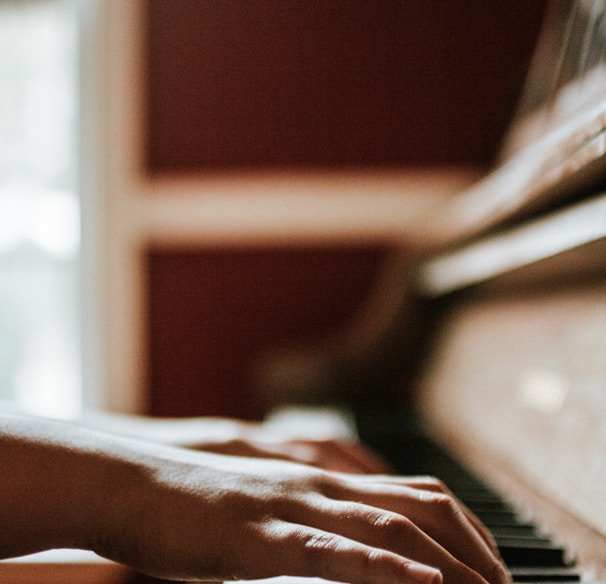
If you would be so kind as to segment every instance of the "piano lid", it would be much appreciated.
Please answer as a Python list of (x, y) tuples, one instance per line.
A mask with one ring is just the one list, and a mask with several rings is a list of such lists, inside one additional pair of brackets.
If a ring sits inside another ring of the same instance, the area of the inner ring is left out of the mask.
[(504, 141), (500, 160), (493, 171), (444, 207), (424, 232), (419, 234), (420, 240), (431, 249), (475, 237), (491, 228), (551, 207), (586, 189), (593, 188), (603, 180), (606, 162), (606, 2), (602, 0), (551, 0), (545, 22), (528, 76), (518, 112)]

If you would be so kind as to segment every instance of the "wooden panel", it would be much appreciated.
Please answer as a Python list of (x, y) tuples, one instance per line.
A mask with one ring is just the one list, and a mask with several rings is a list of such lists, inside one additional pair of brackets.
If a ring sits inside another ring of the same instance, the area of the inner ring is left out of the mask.
[(385, 250), (378, 248), (309, 249), (296, 249), (177, 251), (151, 251), (148, 256), (150, 301), (149, 314), (149, 346), (150, 412), (159, 415), (232, 415), (250, 418), (263, 414), (263, 405), (255, 393), (253, 375), (256, 360), (264, 350), (288, 341), (311, 340), (333, 331), (351, 314), (364, 298), (385, 255)]
[(543, 2), (475, 0), (436, 3), (430, 0), (372, 2), (344, 0), (250, 0), (246, 2), (199, 0), (148, 0), (147, 79), (147, 162), (150, 172), (192, 171), (241, 167), (324, 167), (442, 163), (483, 164), (491, 160), (517, 98), (542, 15)]
[(567, 549), (580, 554), (581, 566), (599, 570), (599, 581), (603, 581), (606, 569), (606, 502), (603, 495), (606, 484), (604, 453), (606, 446), (606, 336), (606, 291), (603, 272), (594, 274), (594, 282), (585, 286), (500, 296), (495, 289), (458, 303), (439, 336), (423, 386), (422, 405), (432, 428), (445, 444), (506, 492), (526, 512), (535, 515), (539, 523), (566, 545)]

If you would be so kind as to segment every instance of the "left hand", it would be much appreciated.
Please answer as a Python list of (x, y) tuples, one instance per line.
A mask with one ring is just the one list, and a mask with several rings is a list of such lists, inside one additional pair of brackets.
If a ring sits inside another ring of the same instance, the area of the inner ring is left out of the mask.
[(378, 455), (355, 441), (327, 437), (315, 438), (286, 435), (266, 426), (265, 424), (218, 417), (166, 418), (155, 418), (140, 416), (125, 416), (110, 414), (91, 414), (83, 420), (86, 425), (120, 434), (175, 446), (221, 454), (244, 456), (256, 458), (270, 458), (312, 465), (326, 470), (359, 474), (386, 474), (393, 470)]
[(200, 442), (184, 446), (196, 449), (223, 454), (227, 454), (260, 458), (271, 458), (311, 465), (327, 470), (349, 473), (364, 474), (385, 474), (391, 472), (389, 466), (377, 455), (360, 444), (332, 438), (313, 439), (309, 438), (281, 438), (274, 436), (264, 436), (263, 429), (253, 432), (254, 436)]

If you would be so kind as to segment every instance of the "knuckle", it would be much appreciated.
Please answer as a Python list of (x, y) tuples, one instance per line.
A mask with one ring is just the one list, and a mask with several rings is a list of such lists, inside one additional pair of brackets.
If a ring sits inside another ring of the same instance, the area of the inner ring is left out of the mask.
[(456, 500), (450, 495), (442, 493), (432, 495), (429, 499), (429, 501), (432, 505), (435, 513), (438, 513), (443, 519), (457, 519), (462, 515), (462, 511)]
[(342, 494), (348, 492), (348, 487), (346, 481), (342, 477), (322, 471), (317, 471), (312, 480), (311, 485), (314, 491), (330, 498), (340, 499)]
[(340, 537), (335, 535), (322, 532), (310, 535), (305, 539), (302, 552), (303, 575), (328, 578), (330, 580), (342, 580), (338, 576), (338, 559), (344, 550)]
[(370, 548), (360, 549), (358, 556), (359, 563), (358, 570), (362, 573), (374, 573), (376, 566), (384, 560), (384, 552), (378, 549)]
[(448, 493), (449, 490), (445, 483), (439, 479), (433, 476), (425, 476), (419, 477), (419, 486), (432, 492), (441, 493)]
[(408, 534), (413, 528), (413, 524), (411, 520), (403, 516), (392, 513), (384, 513), (376, 516), (372, 521), (373, 527), (381, 531), (384, 536), (389, 539), (402, 537)]
[(305, 553), (308, 559), (315, 560), (320, 556), (332, 553), (338, 549), (339, 545), (339, 537), (333, 534), (321, 533), (315, 533), (306, 538), (304, 545)]
[(448, 489), (444, 482), (436, 477), (428, 476), (426, 479), (429, 485), (435, 489), (437, 491), (444, 492), (444, 493), (448, 492)]
[(503, 564), (499, 560), (495, 558), (493, 564), (492, 568), (490, 571), (489, 582), (510, 582), (510, 577), (507, 570)]
[(356, 545), (346, 541), (342, 541), (341, 537), (322, 533), (311, 536), (307, 541), (306, 550), (306, 575), (325, 578), (331, 581), (346, 582), (351, 580), (351, 575), (356, 574), (361, 582), (372, 582), (382, 565), (386, 563), (388, 554), (383, 550), (362, 545)]

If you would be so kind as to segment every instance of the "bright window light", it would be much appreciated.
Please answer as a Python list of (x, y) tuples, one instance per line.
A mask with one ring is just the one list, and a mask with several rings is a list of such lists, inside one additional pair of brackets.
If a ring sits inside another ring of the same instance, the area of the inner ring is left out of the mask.
[(74, 3), (64, 0), (0, 0), (0, 401), (32, 413), (66, 418), (77, 414), (81, 406), (78, 270), (79, 250), (79, 203), (76, 191), (77, 175), (76, 144), (78, 111), (77, 24)]

